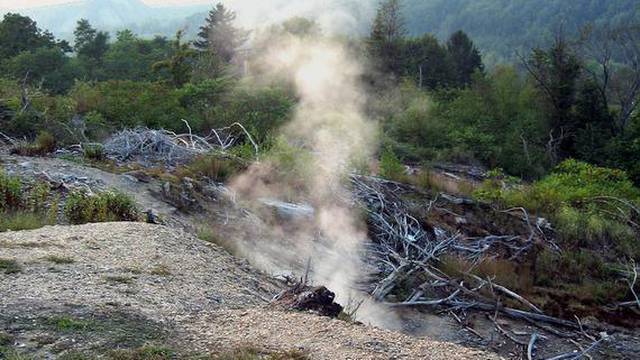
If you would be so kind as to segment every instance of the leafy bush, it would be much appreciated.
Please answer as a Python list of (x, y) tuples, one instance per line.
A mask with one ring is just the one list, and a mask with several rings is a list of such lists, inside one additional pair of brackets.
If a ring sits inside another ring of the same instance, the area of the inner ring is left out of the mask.
[(116, 221), (137, 221), (139, 218), (139, 214), (133, 199), (122, 193), (115, 191), (109, 191), (94, 195), (90, 195), (82, 191), (74, 191), (67, 197), (64, 209), (65, 215), (70, 223), (75, 224), (79, 224)]
[(100, 144), (86, 144), (83, 148), (83, 155), (85, 159), (93, 161), (101, 161), (105, 160), (106, 156), (103, 146)]
[(404, 165), (390, 148), (386, 148), (383, 152), (381, 156), (380, 163), (380, 176), (391, 180), (400, 181), (404, 181), (406, 178), (406, 173)]
[(177, 170), (177, 176), (180, 178), (187, 177), (191, 177), (195, 178), (200, 177), (205, 177), (222, 183), (241, 170), (242, 166), (238, 161), (216, 154), (210, 154), (198, 157), (189, 164)]
[(186, 109), (181, 106), (179, 94), (171, 88), (159, 83), (155, 83), (112, 80), (93, 84), (87, 83), (77, 83), (68, 95), (77, 102), (77, 111), (82, 114), (93, 112), (99, 113), (107, 124), (115, 128), (143, 126), (154, 128), (163, 128), (171, 130), (179, 130), (185, 125), (179, 120), (189, 117)]
[[(19, 273), (22, 269), (21, 265), (16, 261), (17, 260), (0, 258), (0, 272), (4, 273), (5, 274), (12, 274)], [(0, 355), (2, 355), (1, 352)]]
[(13, 210), (17, 209), (21, 207), (23, 203), (23, 188), (22, 184), (18, 178), (6, 175), (1, 169), (0, 171), (0, 211), (6, 211)]
[(23, 156), (43, 156), (51, 153), (55, 151), (57, 146), (57, 142), (55, 138), (51, 133), (45, 131), (41, 131), (38, 135), (33, 143), (21, 143), (15, 146), (11, 149), (12, 154), (15, 154)]

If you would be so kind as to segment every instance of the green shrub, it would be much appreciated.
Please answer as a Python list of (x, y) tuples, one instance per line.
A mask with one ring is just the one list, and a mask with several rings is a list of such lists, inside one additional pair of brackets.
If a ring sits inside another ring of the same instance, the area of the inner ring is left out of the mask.
[(198, 157), (186, 166), (178, 171), (178, 176), (183, 177), (187, 176), (196, 178), (201, 177), (206, 177), (222, 183), (241, 170), (241, 166), (238, 161), (215, 154), (211, 154)]
[(10, 259), (6, 259), (0, 258), (0, 272), (4, 273), (5, 274), (13, 274), (18, 273), (22, 271), (22, 267), (20, 265), (16, 260)]
[(406, 172), (404, 166), (393, 151), (389, 147), (381, 154), (380, 165), (380, 176), (390, 180), (400, 181), (404, 181), (406, 178)]
[(179, 119), (189, 118), (188, 112), (180, 103), (179, 94), (171, 87), (158, 83), (110, 80), (96, 83), (77, 83), (68, 95), (77, 103), (77, 112), (83, 114), (92, 113), (95, 120), (96, 114), (100, 114), (105, 125), (114, 128), (144, 126), (154, 128), (163, 128), (176, 131), (181, 130), (184, 125)]
[(0, 171), (0, 211), (6, 211), (13, 210), (17, 209), (22, 206), (23, 200), (23, 188), (22, 184), (18, 178), (6, 175), (1, 169)]
[(56, 150), (57, 143), (55, 137), (50, 133), (46, 131), (42, 131), (37, 136), (35, 141), (35, 145), (38, 149), (44, 153), (50, 153)]
[(64, 210), (65, 215), (69, 222), (73, 224), (79, 224), (116, 221), (136, 221), (140, 218), (134, 200), (125, 194), (115, 191), (109, 191), (94, 195), (90, 195), (82, 191), (74, 191), (67, 197)]
[(131, 350), (115, 350), (108, 354), (107, 359), (114, 360), (168, 360), (176, 358), (176, 353), (171, 348), (152, 346), (148, 345), (137, 349)]
[(55, 137), (50, 133), (46, 131), (41, 131), (38, 135), (33, 143), (22, 142), (16, 145), (12, 150), (12, 154), (23, 156), (43, 156), (51, 153), (56, 150), (57, 144)]
[(92, 161), (103, 161), (106, 159), (106, 155), (104, 151), (104, 147), (100, 144), (86, 144), (83, 148), (83, 155), (85, 159)]
[(24, 211), (19, 211), (13, 212), (0, 213), (0, 232), (9, 231), (17, 231), (38, 229), (46, 225), (52, 225), (52, 222), (44, 216), (39, 213), (28, 212)]

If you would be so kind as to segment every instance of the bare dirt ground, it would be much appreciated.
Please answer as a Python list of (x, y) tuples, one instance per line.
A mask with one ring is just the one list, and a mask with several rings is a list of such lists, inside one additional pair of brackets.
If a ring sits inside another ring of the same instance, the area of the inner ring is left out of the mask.
[(77, 226), (55, 226), (32, 231), (0, 233), (0, 259), (16, 261), (14, 271), (0, 274), (0, 328), (19, 351), (33, 355), (37, 358), (54, 358), (72, 352), (90, 353), (96, 356), (107, 349), (134, 347), (151, 342), (168, 344), (186, 354), (215, 353), (224, 349), (249, 345), (272, 351), (298, 350), (315, 359), (495, 359), (496, 355), (468, 349), (452, 344), (414, 338), (398, 333), (302, 313), (290, 313), (271, 308), (267, 301), (282, 288), (277, 282), (255, 270), (244, 261), (233, 257), (217, 246), (203, 242), (184, 232), (154, 225), (134, 223), (108, 223)]

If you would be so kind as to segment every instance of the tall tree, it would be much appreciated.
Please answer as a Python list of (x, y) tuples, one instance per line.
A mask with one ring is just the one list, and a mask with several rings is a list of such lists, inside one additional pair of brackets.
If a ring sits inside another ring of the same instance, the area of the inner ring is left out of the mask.
[(42, 47), (50, 48), (57, 47), (66, 52), (72, 51), (66, 41), (57, 41), (50, 32), (39, 29), (36, 22), (28, 17), (13, 13), (4, 14), (4, 19), (0, 22), (0, 58), (7, 59), (15, 56), (24, 51), (32, 51)]
[(606, 106), (615, 108), (614, 117), (617, 132), (622, 133), (628, 128), (632, 117), (638, 107), (640, 92), (640, 24), (636, 22), (613, 27), (605, 25), (597, 27), (589, 26), (583, 30), (580, 46), (584, 57), (591, 61), (584, 69), (599, 92), (603, 102)]
[(447, 43), (447, 51), (449, 55), (449, 58), (453, 65), (454, 71), (454, 78), (457, 86), (465, 86), (471, 83), (473, 73), (477, 71), (483, 71), (484, 67), (481, 56), (479, 51), (467, 34), (460, 30), (451, 35), (451, 36)]
[(170, 76), (171, 83), (176, 87), (180, 87), (187, 83), (191, 80), (193, 69), (193, 59), (197, 53), (191, 48), (191, 42), (182, 42), (183, 32), (178, 30), (175, 40), (172, 43), (172, 54), (170, 58), (155, 63), (152, 67), (154, 71), (167, 70)]
[(226, 8), (219, 2), (209, 13), (204, 26), (201, 27), (198, 35), (198, 39), (193, 43), (194, 47), (202, 52), (208, 52), (213, 55), (219, 57), (223, 62), (228, 64), (235, 56), (237, 51), (246, 41), (248, 36), (247, 32), (234, 26), (236, 18), (236, 13)]
[(79, 57), (83, 57), (92, 60), (92, 65), (96, 65), (100, 63), (104, 55), (107, 51), (109, 47), (109, 34), (102, 31), (98, 31), (92, 27), (88, 20), (82, 19), (78, 21), (75, 31), (74, 32), (75, 40), (74, 49)]
[(404, 75), (408, 76), (415, 80), (419, 88), (427, 87), (425, 88), (433, 89), (448, 85), (451, 81), (453, 71), (447, 54), (447, 50), (442, 46), (434, 36), (427, 34), (419, 38), (414, 38), (404, 41), (403, 50), (403, 61)]
[(523, 64), (544, 96), (549, 108), (549, 126), (551, 130), (547, 147), (547, 152), (552, 162), (557, 162), (566, 157), (574, 155), (575, 138), (578, 127), (573, 111), (576, 100), (579, 79), (581, 72), (581, 64), (576, 54), (562, 34), (558, 34), (552, 47), (547, 50), (535, 48), (528, 59), (523, 59)]
[(379, 65), (382, 71), (398, 75), (402, 72), (402, 54), (403, 40), (406, 33), (405, 25), (400, 2), (399, 0), (383, 0), (379, 5), (368, 42), (369, 53), (377, 64)]

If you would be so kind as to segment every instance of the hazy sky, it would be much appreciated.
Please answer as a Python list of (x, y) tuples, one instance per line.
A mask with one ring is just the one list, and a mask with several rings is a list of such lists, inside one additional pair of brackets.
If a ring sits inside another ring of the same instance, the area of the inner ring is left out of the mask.
[[(30, 7), (48, 5), (64, 3), (77, 2), (72, 0), (0, 0), (0, 8), (9, 9), (27, 8)], [(151, 5), (176, 4), (208, 3), (214, 1), (200, 0), (141, 0), (144, 2)]]

